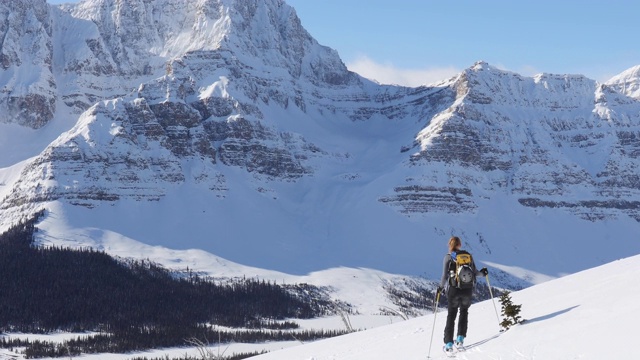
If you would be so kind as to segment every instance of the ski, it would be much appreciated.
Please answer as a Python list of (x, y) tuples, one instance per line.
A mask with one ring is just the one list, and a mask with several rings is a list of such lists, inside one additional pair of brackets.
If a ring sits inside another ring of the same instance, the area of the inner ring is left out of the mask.
[(458, 343), (454, 343), (454, 346), (456, 350), (456, 352), (462, 352), (466, 351), (466, 349), (463, 344)]

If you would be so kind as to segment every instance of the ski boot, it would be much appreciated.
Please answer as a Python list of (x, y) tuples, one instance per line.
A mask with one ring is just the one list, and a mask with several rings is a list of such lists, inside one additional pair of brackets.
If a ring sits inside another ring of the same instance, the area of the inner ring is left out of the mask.
[(444, 345), (443, 350), (447, 355), (448, 357), (452, 357), (455, 355), (455, 351), (453, 342), (449, 342)]

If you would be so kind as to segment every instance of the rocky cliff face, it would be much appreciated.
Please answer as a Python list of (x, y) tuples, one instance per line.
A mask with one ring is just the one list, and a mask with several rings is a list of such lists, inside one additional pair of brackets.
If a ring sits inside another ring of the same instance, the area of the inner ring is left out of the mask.
[[(192, 173), (194, 179), (216, 192), (226, 189), (224, 176), (214, 169), (217, 163), (232, 166), (273, 179), (292, 180), (314, 173), (309, 158), (333, 155), (305, 139), (303, 135), (286, 131), (271, 119), (266, 119), (261, 107), (273, 105), (286, 110), (291, 105), (303, 110), (310, 106), (331, 113), (345, 113), (351, 120), (365, 120), (383, 111), (390, 119), (424, 111), (419, 109), (404, 110), (404, 98), (423, 101), (425, 89), (386, 89), (384, 94), (364, 89), (372, 84), (347, 70), (335, 51), (319, 45), (301, 26), (295, 12), (282, 1), (208, 1), (193, 3), (167, 0), (159, 2), (86, 1), (74, 7), (65, 8), (58, 15), (61, 36), (74, 31), (84, 35), (82, 43), (70, 54), (64, 53), (60, 77), (69, 76), (76, 82), (73, 90), (91, 89), (81, 93), (69, 93), (60, 95), (68, 106), (81, 109), (108, 93), (114, 96), (128, 83), (143, 80), (144, 76), (157, 72), (162, 59), (165, 75), (139, 85), (136, 91), (115, 101), (99, 102), (83, 113), (76, 127), (53, 143), (27, 168), (27, 172), (48, 173), (49, 185), (24, 183), (3, 202), (3, 209), (19, 204), (64, 198), (78, 205), (92, 206), (87, 201), (115, 201), (123, 197), (158, 200), (168, 184), (186, 180), (180, 159), (197, 158), (204, 163), (201, 172)], [(395, 98), (400, 103), (392, 107), (384, 103)], [(100, 78), (100, 82), (91, 86), (82, 85)], [(51, 164), (65, 164), (54, 172)], [(86, 26), (86, 30), (78, 31), (77, 26)]]
[[(271, 258), (280, 266), (291, 258), (320, 258), (314, 268), (343, 263), (376, 267), (385, 261), (405, 265), (407, 254), (401, 250), (378, 253), (390, 236), (404, 233), (402, 244), (416, 250), (415, 263), (426, 253), (434, 253), (435, 245), (418, 241), (428, 228), (432, 237), (445, 237), (460, 230), (458, 221), (469, 223), (468, 245), (491, 257), (499, 246), (486, 235), (501, 236), (484, 225), (486, 213), (505, 218), (517, 213), (532, 224), (547, 211), (569, 216), (572, 226), (620, 221), (634, 228), (640, 223), (640, 102), (636, 93), (637, 73), (631, 69), (604, 85), (581, 76), (543, 74), (529, 78), (479, 62), (457, 76), (432, 87), (408, 88), (375, 84), (347, 70), (335, 51), (318, 44), (302, 27), (293, 9), (280, 0), (124, 1), (91, 0), (58, 8), (46, 5), (43, 0), (31, 7), (20, 1), (0, 5), (4, 36), (1, 52), (4, 120), (35, 128), (44, 126), (64, 110), (79, 120), (34, 158), (19, 164), (20, 176), (2, 175), (0, 209), (3, 228), (27, 213), (59, 203), (93, 211), (120, 204), (153, 204), (162, 209), (168, 196), (182, 198), (185, 187), (194, 199), (206, 199), (202, 214), (214, 213), (214, 217), (188, 219), (194, 245), (238, 261), (253, 262), (240, 249), (261, 245), (262, 260)], [(226, 233), (224, 243), (210, 238), (208, 225), (222, 232), (239, 218), (231, 209), (243, 208), (245, 200), (258, 207), (255, 217), (243, 215), (242, 228)], [(510, 245), (516, 253), (527, 250), (537, 234)], [(169, 232), (160, 232), (140, 239), (152, 243)], [(165, 211), (172, 214), (191, 213), (189, 206)], [(331, 260), (336, 253), (346, 254), (342, 260)], [(259, 227), (259, 236), (246, 231)], [(399, 264), (393, 271), (409, 271)], [(560, 261), (556, 271), (567, 271)], [(531, 268), (538, 266), (532, 256)]]
[[(407, 184), (395, 189), (395, 195), (383, 197), (381, 201), (399, 206), (402, 212), (429, 212), (439, 208), (450, 212), (476, 211), (478, 201), (484, 193), (500, 192), (515, 196), (523, 206), (562, 208), (590, 220), (629, 215), (640, 222), (638, 162), (640, 131), (640, 118), (636, 110), (640, 102), (605, 86), (580, 76), (542, 75), (530, 78), (498, 70), (485, 63), (478, 63), (447, 85), (457, 92), (454, 104), (433, 118), (430, 124), (418, 134), (419, 150), (411, 156), (410, 163), (422, 167), (429, 179), (407, 179)], [(442, 174), (443, 164), (456, 165)]]
[(258, 68), (260, 72), (269, 67), (275, 72), (285, 71), (294, 78), (305, 77), (320, 84), (346, 84), (358, 79), (348, 72), (334, 50), (318, 45), (302, 27), (293, 9), (280, 0), (268, 1), (209, 1), (185, 2), (180, 0), (136, 1), (91, 0), (58, 8), (48, 5), (45, 0), (26, 1), (22, 0), (0, 4), (0, 14), (3, 18), (0, 30), (3, 40), (1, 46), (0, 63), (4, 71), (0, 84), (3, 88), (2, 107), (8, 110), (1, 120), (39, 129), (52, 119), (56, 109), (56, 101), (61, 100), (79, 114), (100, 100), (123, 96), (139, 85), (164, 75), (171, 71), (172, 62), (194, 52), (206, 52), (219, 59), (226, 53), (230, 57), (227, 61), (241, 62), (248, 68)]
[(0, 65), (2, 72), (0, 106), (3, 110), (0, 116), (0, 122), (15, 122), (22, 125), (34, 128), (39, 128), (45, 125), (53, 116), (56, 109), (55, 105), (57, 86), (53, 73), (53, 45), (52, 41), (53, 29), (51, 18), (51, 8), (43, 1), (35, 1), (20, 0), (0, 3)]

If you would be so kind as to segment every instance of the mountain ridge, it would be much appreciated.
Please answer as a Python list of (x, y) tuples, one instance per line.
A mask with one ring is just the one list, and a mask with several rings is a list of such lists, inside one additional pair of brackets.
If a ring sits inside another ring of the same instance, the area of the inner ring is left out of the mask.
[[(140, 59), (145, 50), (167, 55), (169, 50), (138, 48), (145, 38), (154, 44), (176, 24), (173, 20), (165, 25), (165, 33), (141, 34), (135, 19), (162, 20), (151, 5), (140, 1), (138, 8), (97, 0), (54, 9), (54, 32), (75, 30), (87, 40), (76, 48), (67, 66), (60, 77), (69, 76), (74, 82), (58, 101), (52, 121), (33, 131), (44, 131), (72, 118), (79, 120), (32, 157), (0, 170), (1, 229), (34, 211), (47, 208), (40, 243), (111, 248), (113, 241), (130, 243), (130, 256), (143, 256), (150, 248), (132, 245), (136, 242), (184, 251), (172, 265), (189, 262), (187, 249), (201, 249), (234, 262), (298, 275), (346, 265), (437, 278), (447, 236), (459, 235), (480, 261), (491, 265), (499, 285), (520, 286), (590, 267), (640, 249), (628, 235), (638, 230), (640, 200), (637, 157), (640, 153), (640, 102), (612, 84), (600, 84), (583, 76), (543, 74), (526, 77), (479, 62), (453, 78), (434, 85), (411, 88), (377, 84), (347, 70), (335, 51), (320, 45), (301, 27), (294, 10), (282, 1), (212, 0), (177, 7), (175, 0), (160, 2), (181, 16), (199, 14), (192, 29), (179, 34), (209, 34), (207, 29), (233, 30), (248, 37), (219, 34), (210, 49), (200, 44), (181, 55)], [(109, 12), (108, 4), (120, 5), (118, 22), (100, 21)], [(117, 37), (131, 30), (133, 44), (102, 35), (117, 27)], [(575, 251), (577, 243), (583, 256), (566, 262), (559, 254)], [(612, 249), (606, 242), (621, 238), (622, 245)], [(91, 92), (84, 93), (85, 85), (99, 79)]]

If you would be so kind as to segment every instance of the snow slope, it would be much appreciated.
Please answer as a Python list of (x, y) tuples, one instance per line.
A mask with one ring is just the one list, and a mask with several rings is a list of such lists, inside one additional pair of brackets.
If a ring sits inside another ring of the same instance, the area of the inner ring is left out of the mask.
[(606, 84), (613, 87), (619, 92), (633, 98), (640, 99), (640, 65), (638, 65), (626, 70), (607, 81)]
[[(362, 314), (379, 314), (383, 308), (398, 310), (398, 306), (393, 303), (384, 287), (393, 284), (396, 289), (409, 291), (406, 287), (407, 283), (420, 282), (424, 288), (430, 286), (427, 279), (364, 268), (338, 267), (311, 272), (303, 275), (297, 275), (238, 264), (200, 249), (192, 249), (178, 250), (164, 246), (144, 244), (116, 232), (105, 230), (106, 226), (84, 227), (75, 226), (76, 222), (82, 222), (87, 215), (85, 211), (72, 212), (70, 218), (61, 218), (60, 213), (55, 206), (50, 210), (58, 222), (39, 224), (38, 236), (43, 246), (60, 245), (71, 248), (81, 248), (87, 246), (104, 251), (116, 257), (144, 260), (151, 259), (177, 272), (191, 271), (214, 278), (242, 278), (246, 277), (291, 284), (307, 283), (331, 290), (329, 294), (333, 299), (347, 302)], [(148, 212), (157, 216), (150, 208), (132, 206), (132, 209), (118, 208), (119, 212)], [(102, 219), (107, 223), (113, 219), (106, 214)], [(67, 239), (61, 243), (58, 238)]]
[[(478, 360), (491, 359), (542, 359), (546, 360), (635, 358), (628, 339), (634, 339), (639, 332), (634, 320), (640, 311), (640, 288), (632, 284), (640, 275), (640, 256), (634, 256), (512, 293), (513, 304), (522, 304), (522, 316), (528, 321), (500, 334), (497, 319), (491, 300), (472, 305), (470, 312), (470, 323), (467, 341), (467, 352), (457, 354), (458, 359)], [(256, 360), (379, 360), (398, 359), (409, 360), (426, 359), (434, 321), (434, 314), (411, 320), (301, 346), (250, 358)], [(431, 358), (446, 358), (441, 349), (446, 312), (442, 311), (436, 315)]]
[[(638, 333), (635, 321), (640, 310), (640, 288), (631, 285), (640, 275), (640, 254), (512, 293), (513, 303), (522, 305), (521, 315), (527, 321), (501, 334), (493, 304), (490, 300), (474, 304), (470, 308), (469, 328), (466, 352), (457, 354), (457, 360), (511, 360), (534, 359), (555, 360), (578, 359), (634, 359), (633, 348), (627, 339), (634, 339)], [(441, 308), (438, 313), (403, 321), (388, 316), (353, 316), (351, 321), (355, 329), (367, 329), (352, 334), (305, 344), (296, 341), (261, 344), (224, 344), (208, 348), (212, 354), (224, 353), (226, 357), (235, 353), (267, 350), (271, 353), (250, 358), (254, 360), (386, 360), (393, 359), (412, 360), (427, 359), (432, 336), (431, 359), (447, 359), (441, 350), (446, 310)], [(132, 354), (101, 354), (80, 356), (79, 359), (98, 359), (121, 360), (145, 356), (155, 358), (166, 356), (179, 357), (188, 354), (197, 357), (198, 351), (192, 348), (170, 348)], [(345, 329), (338, 318), (334, 317), (299, 321), (302, 328)], [(362, 290), (356, 277), (363, 274), (345, 274), (340, 280), (344, 285), (343, 290), (354, 292), (346, 298), (359, 297)], [(23, 334), (6, 334), (10, 339), (15, 337), (56, 341), (73, 338), (78, 334), (29, 335)], [(19, 354), (7, 350), (0, 352), (0, 357), (20, 358)], [(326, 273), (315, 277), (325, 277), (327, 282), (336, 282)], [(495, 302), (498, 312), (500, 304), (496, 298)]]

